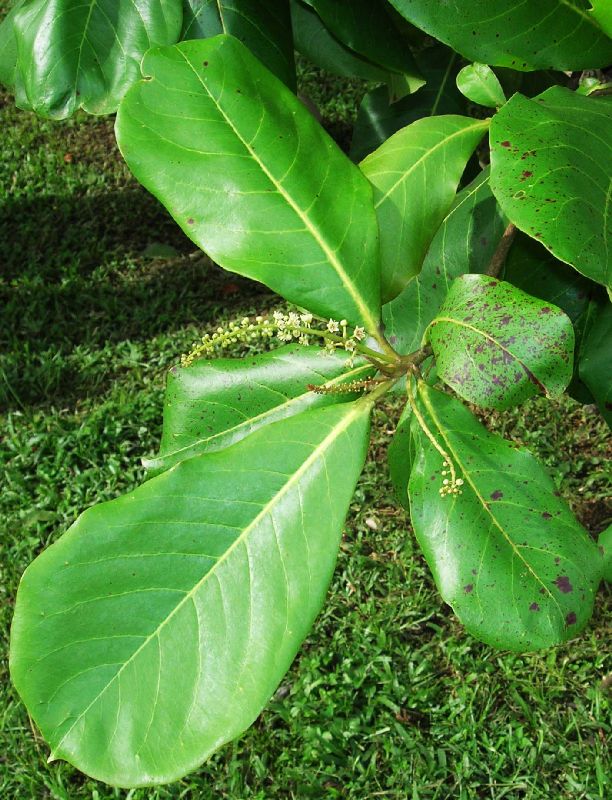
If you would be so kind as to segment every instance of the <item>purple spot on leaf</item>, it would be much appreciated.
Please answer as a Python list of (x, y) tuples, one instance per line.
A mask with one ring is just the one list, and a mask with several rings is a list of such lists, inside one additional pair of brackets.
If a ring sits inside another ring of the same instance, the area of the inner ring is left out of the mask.
[(573, 587), (570, 582), (569, 578), (566, 576), (559, 576), (553, 582), (562, 593), (570, 593), (573, 591)]
[(492, 500), (500, 500), (503, 496), (503, 492), (500, 490), (495, 490), (490, 496)]

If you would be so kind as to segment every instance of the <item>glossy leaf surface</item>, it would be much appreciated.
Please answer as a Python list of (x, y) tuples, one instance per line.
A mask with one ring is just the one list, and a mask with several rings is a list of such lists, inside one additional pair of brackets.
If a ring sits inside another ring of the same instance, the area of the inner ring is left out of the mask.
[(463, 275), (453, 283), (441, 308), (429, 327), (428, 337), (434, 351), (439, 377), (465, 399), (486, 408), (507, 409), (540, 392), (552, 397), (560, 395), (571, 381), (573, 367), (574, 337), (572, 324), (566, 314), (556, 307), (529, 295), (506, 282), (484, 275)]
[(559, 259), (571, 264), (584, 275), (600, 283), (609, 285), (612, 281), (612, 265), (610, 259), (610, 230), (612, 226), (612, 206), (609, 201), (612, 160), (609, 139), (612, 122), (612, 103), (602, 98), (585, 97), (560, 87), (553, 87), (533, 101), (516, 94), (494, 117), (491, 126), (491, 187), (505, 213), (518, 228), (540, 241)]
[(61, 119), (69, 116), (80, 107), (92, 114), (105, 114), (114, 112), (129, 86), (139, 78), (139, 64), (144, 54), (150, 47), (172, 43), (178, 40), (181, 31), (182, 9), (180, 0), (32, 0), (19, 7), (14, 16), (18, 53), (15, 81), (17, 104), (45, 116)]
[(363, 58), (342, 43), (330, 33), (318, 15), (308, 3), (297, 0), (291, 0), (291, 14), (293, 34), (296, 49), (314, 63), (332, 73), (346, 77), (355, 77), (371, 81), (384, 82), (388, 79), (388, 73), (382, 68)]
[(187, 458), (228, 447), (265, 425), (310, 409), (348, 400), (352, 395), (318, 394), (308, 389), (309, 385), (334, 384), (368, 378), (376, 371), (367, 363), (348, 370), (346, 353), (322, 354), (320, 348), (289, 345), (268, 353), (237, 359), (200, 360), (185, 368), (175, 367), (168, 374), (160, 450), (157, 457), (143, 461), (152, 476)]
[(394, 25), (386, 9), (386, 0), (351, 0), (351, 2), (337, 2), (337, 0), (306, 0), (316, 11), (325, 25), (339, 41), (374, 64), (386, 70), (406, 76), (410, 91), (416, 91), (424, 82), (407, 42)]
[(116, 128), (120, 148), (136, 178), (164, 204), (190, 238), (224, 268), (259, 280), (291, 301), (321, 315), (363, 324), (371, 331), (376, 329), (380, 313), (378, 247), (376, 220), (369, 183), (320, 126), (303, 104), (236, 39), (224, 35), (205, 40), (185, 42), (173, 47), (149, 51), (143, 62), (144, 80), (133, 87), (120, 107)]
[(25, 0), (18, 0), (12, 6), (9, 12), (0, 23), (0, 84), (12, 89), (14, 88), (15, 76), (15, 71), (18, 57), (17, 48), (17, 41), (14, 29), (14, 17), (18, 10), (23, 4)]
[(386, 303), (399, 294), (411, 278), (420, 272), (424, 258), (435, 233), (452, 205), (458, 185), (467, 162), (487, 129), (488, 122), (465, 117), (449, 115), (418, 120), (395, 134), (361, 162), (361, 168), (374, 187), (374, 200), (380, 228), (382, 285), (383, 298)]
[(418, 393), (418, 408), (437, 443), (448, 454), (463, 482), (462, 494), (440, 497), (442, 458), (414, 419), (412, 433), (417, 450), (409, 485), (411, 521), (442, 596), (471, 634), (490, 645), (517, 651), (529, 651), (554, 645), (572, 638), (588, 623), (603, 564), (595, 545), (558, 496), (553, 482), (530, 452), (488, 432), (460, 402), (421, 383)]
[(475, 62), (462, 68), (456, 79), (457, 85), (462, 94), (475, 103), (487, 107), (500, 107), (506, 100), (501, 84), (492, 69), (488, 65)]
[(588, 12), (589, 0), (528, 0), (455, 0), (451, 3), (432, 0), (390, 0), (391, 4), (410, 22), (459, 52), (469, 60), (521, 70), (551, 69), (576, 70), (607, 66), (612, 60), (612, 44)]
[(296, 78), (290, 13), (288, 0), (276, 0), (272, 3), (261, 0), (182, 0), (184, 5), (182, 40), (206, 38), (223, 33), (230, 34), (244, 43), (258, 59), (290, 88), (295, 89)]
[(453, 280), (466, 272), (485, 272), (505, 227), (505, 222), (501, 215), (488, 183), (488, 171), (486, 171), (457, 195), (455, 202), (435, 235), (424, 261), (422, 270), (395, 299), (383, 307), (383, 318), (386, 335), (396, 350), (404, 354), (412, 352), (419, 348), (427, 326), (436, 315)]
[(350, 155), (353, 160), (360, 161), (379, 146), (394, 133), (418, 119), (438, 115), (461, 114), (466, 111), (465, 99), (457, 90), (455, 79), (458, 69), (458, 57), (453, 51), (441, 45), (434, 45), (419, 54), (419, 67), (427, 83), (417, 91), (393, 103), (389, 103), (389, 93), (386, 87), (380, 86), (366, 93), (361, 103), (353, 131)]
[(12, 631), (11, 671), (14, 683), (57, 758), (66, 759), (93, 777), (121, 787), (147, 785), (178, 779), (253, 723), (288, 668), (322, 604), (334, 566), (343, 522), (367, 449), (369, 404), (361, 401), (311, 411), (264, 428), (229, 449), (189, 459), (120, 498), (86, 511), (60, 540), (45, 551), (26, 571), (19, 589)]
[(610, 426), (612, 426), (612, 305), (602, 291), (592, 299), (587, 312), (578, 357), (578, 371), (581, 379), (593, 395), (602, 414)]

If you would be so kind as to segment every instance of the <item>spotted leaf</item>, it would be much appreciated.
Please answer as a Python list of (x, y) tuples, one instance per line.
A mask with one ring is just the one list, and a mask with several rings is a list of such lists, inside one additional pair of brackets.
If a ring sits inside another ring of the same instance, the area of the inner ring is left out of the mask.
[[(437, 448), (413, 416), (411, 432), (415, 446), (415, 458), (408, 488), (412, 524), (441, 594), (471, 634), (490, 645), (517, 651), (529, 651), (557, 644), (575, 636), (587, 624), (604, 564), (600, 552), (556, 493), (554, 483), (531, 453), (487, 431), (462, 403), (421, 383), (418, 388), (417, 408)], [(449, 473), (439, 449), (445, 452), (461, 484), (459, 492), (440, 497), (440, 490)]]
[(485, 275), (463, 275), (452, 284), (446, 299), (427, 331), (436, 359), (439, 376), (466, 400), (487, 408), (505, 409), (522, 402), (539, 391), (552, 397), (561, 394), (571, 381), (573, 366), (574, 334), (570, 319), (557, 307), (528, 295), (510, 284)]
[(607, 98), (586, 97), (561, 87), (552, 87), (533, 100), (517, 94), (495, 115), (491, 124), (491, 187), (504, 212), (515, 225), (533, 238), (537, 239), (560, 260), (570, 264), (586, 277), (608, 286), (612, 285), (611, 237), (612, 219), (611, 189), (612, 159), (610, 132), (612, 125), (612, 105)]

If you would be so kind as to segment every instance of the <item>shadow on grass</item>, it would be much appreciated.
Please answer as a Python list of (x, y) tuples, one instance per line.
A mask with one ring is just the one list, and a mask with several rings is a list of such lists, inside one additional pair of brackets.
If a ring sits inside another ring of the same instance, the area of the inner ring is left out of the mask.
[[(113, 348), (125, 344), (124, 369), (130, 362), (129, 347), (188, 328), (200, 331), (220, 316), (233, 316), (271, 294), (263, 286), (223, 271), (203, 255), (195, 259), (188, 257), (197, 249), (155, 199), (143, 190), (133, 189), (83, 196), (52, 196), (6, 203), (0, 210), (0, 241), (11, 243), (3, 256), (0, 287), (0, 369), (0, 405), (7, 408), (70, 402), (83, 395), (105, 391), (117, 375)], [(153, 242), (172, 246), (179, 255), (170, 259), (149, 259), (142, 254)]]

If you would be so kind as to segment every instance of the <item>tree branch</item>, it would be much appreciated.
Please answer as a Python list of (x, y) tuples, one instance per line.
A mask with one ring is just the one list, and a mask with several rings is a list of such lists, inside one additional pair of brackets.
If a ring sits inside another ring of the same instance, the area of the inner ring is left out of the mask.
[(517, 230), (515, 225), (510, 223), (505, 230), (492, 257), (485, 274), (497, 278), (504, 264)]

